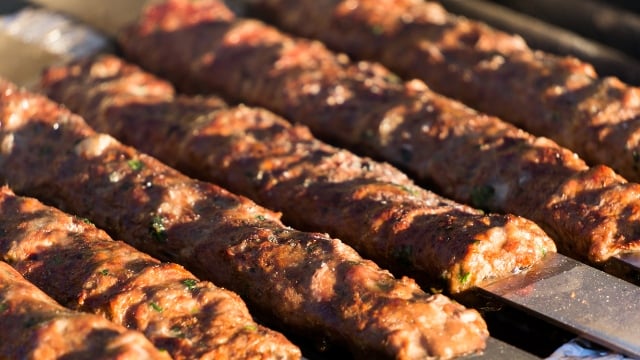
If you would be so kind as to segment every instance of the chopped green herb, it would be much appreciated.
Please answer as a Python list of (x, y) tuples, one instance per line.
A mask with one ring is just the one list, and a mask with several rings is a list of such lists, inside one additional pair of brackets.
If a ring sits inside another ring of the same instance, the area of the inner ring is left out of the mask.
[(307, 244), (306, 251), (309, 253), (313, 253), (314, 251), (320, 247), (320, 246), (319, 242), (311, 242)]
[(170, 328), (170, 330), (173, 336), (179, 338), (185, 338), (186, 336), (182, 330), (181, 327), (177, 326), (174, 326)]
[(8, 304), (4, 303), (0, 303), (0, 313), (1, 313), (7, 310), (8, 308)]
[(391, 73), (389, 73), (386, 77), (387, 81), (394, 84), (400, 84), (402, 81), (400, 77), (395, 74)]
[(193, 279), (187, 279), (182, 281), (183, 285), (184, 285), (188, 288), (186, 289), (192, 290), (195, 288), (197, 284), (197, 280)]
[(372, 33), (375, 35), (380, 35), (384, 33), (384, 28), (380, 25), (373, 25), (371, 28)]
[(248, 331), (254, 332), (258, 330), (258, 327), (254, 324), (249, 324), (244, 326), (244, 329)]
[(100, 269), (100, 274), (104, 276), (106, 276), (110, 274), (109, 270), (107, 269), (102, 269), (101, 271)]
[(164, 309), (161, 306), (154, 302), (152, 302), (149, 304), (152, 309), (157, 312), (163, 312)]
[(393, 280), (389, 279), (384, 279), (386, 280), (378, 281), (376, 284), (379, 289), (384, 292), (388, 292), (392, 290), (394, 288), (394, 284)]
[(542, 254), (542, 257), (545, 257), (547, 253), (547, 251), (546, 247), (542, 246), (541, 247), (540, 245), (539, 250)]
[(143, 164), (140, 160), (136, 159), (131, 159), (127, 161), (128, 166), (134, 171), (139, 171), (143, 168)]
[(418, 190), (415, 188), (410, 187), (405, 185), (397, 185), (399, 186), (407, 193), (414, 196), (418, 195)]
[(468, 282), (470, 278), (471, 273), (469, 272), (463, 271), (461, 268), (460, 271), (458, 275), (458, 281), (462, 284), (464, 284)]
[(374, 132), (374, 131), (370, 129), (367, 129), (363, 131), (361, 137), (365, 140), (374, 138), (375, 133)]
[(491, 198), (495, 193), (495, 189), (489, 185), (485, 185), (478, 187), (474, 188), (471, 192), (471, 201), (472, 205), (479, 208), (483, 208), (487, 206), (487, 204)]
[(167, 240), (167, 233), (166, 229), (164, 225), (164, 218), (158, 215), (157, 215), (152, 218), (150, 229), (151, 236), (156, 240), (163, 242)]
[(63, 259), (63, 257), (59, 254), (55, 254), (52, 259), (54, 263), (54, 264), (59, 265), (62, 263)]
[(33, 317), (25, 320), (23, 324), (24, 328), (29, 328), (34, 326), (40, 323), (43, 320)]
[(257, 215), (256, 218), (257, 219), (261, 221), (262, 221), (266, 220), (265, 216), (261, 215)]

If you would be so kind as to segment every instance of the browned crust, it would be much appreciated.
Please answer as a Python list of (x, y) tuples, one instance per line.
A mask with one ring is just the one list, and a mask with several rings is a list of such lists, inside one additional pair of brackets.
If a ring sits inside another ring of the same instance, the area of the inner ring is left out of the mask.
[(393, 167), (337, 149), (314, 139), (306, 128), (292, 125), (268, 111), (244, 107), (226, 108), (213, 97), (176, 97), (168, 84), (113, 56), (104, 57), (51, 68), (44, 74), (42, 84), (48, 95), (83, 116), (97, 130), (110, 133), (123, 141), (191, 174), (224, 186), (235, 192), (241, 193), (270, 208), (282, 211), (287, 222), (297, 227), (326, 232), (343, 239), (367, 256), (394, 269), (417, 273), (431, 287), (446, 283), (448, 291), (456, 292), (509, 276), (538, 262), (546, 253), (555, 251), (555, 245), (533, 222), (513, 216), (490, 215), (450, 201), (417, 187), (402, 173)]
[[(434, 93), (418, 80), (404, 83), (382, 66), (366, 62), (351, 63), (345, 56), (331, 53), (320, 43), (290, 37), (258, 21), (221, 19), (214, 16), (186, 26), (177, 25), (189, 18), (189, 11), (182, 12), (162, 6), (151, 8), (156, 17), (170, 19), (175, 27), (166, 31), (159, 27), (148, 30), (149, 16), (144, 16), (122, 36), (121, 43), (126, 54), (145, 67), (170, 78), (185, 91), (218, 91), (232, 97), (270, 108), (292, 120), (309, 126), (316, 135), (399, 165), (421, 180), (433, 182), (446, 196), (494, 211), (510, 212), (534, 220), (553, 236), (560, 251), (578, 258), (599, 264), (619, 252), (640, 250), (640, 238), (637, 230), (639, 185), (629, 183), (605, 167), (591, 169), (572, 152), (545, 138), (537, 138), (496, 118), (478, 113), (460, 103)], [(594, 172), (607, 179), (598, 187), (585, 188)], [(160, 60), (178, 53), (175, 64), (167, 64)], [(178, 64), (189, 72), (173, 75), (173, 66)]]
[[(0, 324), (4, 324), (0, 338), (0, 359), (59, 359), (63, 358), (84, 359), (133, 359), (137, 360), (154, 359), (171, 359), (167, 354), (158, 350), (140, 333), (115, 324), (100, 316), (72, 311), (61, 306), (34, 285), (25, 279), (7, 263), (0, 261)], [(8, 191), (3, 187), (3, 194)]]
[(612, 77), (598, 78), (591, 65), (570, 57), (560, 57), (530, 49), (519, 36), (506, 34), (481, 23), (447, 13), (439, 4), (417, 0), (301, 0), (251, 0), (260, 10), (255, 13), (269, 12), (271, 20), (292, 31), (321, 39), (337, 49), (361, 58), (379, 60), (401, 74), (422, 79), (436, 91), (461, 100), (475, 108), (501, 117), (536, 134), (549, 137), (580, 154), (590, 164), (608, 164), (631, 180), (640, 181), (640, 89), (627, 85)]
[(488, 335), (485, 323), (476, 311), (467, 309), (443, 296), (426, 294), (409, 278), (396, 279), (370, 261), (362, 259), (353, 249), (323, 234), (300, 232), (283, 226), (277, 214), (211, 184), (192, 180), (154, 159), (120, 143), (108, 135), (95, 133), (78, 117), (45, 98), (19, 90), (3, 81), (0, 91), (0, 145), (0, 177), (19, 192), (31, 194), (86, 217), (137, 248), (162, 259), (178, 262), (203, 277), (237, 292), (258, 309), (300, 335), (323, 336), (345, 343), (355, 351), (408, 359), (429, 357), (446, 358), (481, 350)]
[(282, 336), (255, 323), (242, 300), (235, 294), (198, 279), (179, 265), (161, 262), (119, 241), (114, 241), (105, 233), (82, 219), (68, 215), (54, 208), (46, 206), (34, 199), (17, 197), (6, 187), (0, 190), (0, 210), (3, 215), (0, 219), (0, 255), (28, 279), (64, 305), (77, 310), (99, 314), (120, 325), (143, 332), (156, 346), (165, 350), (175, 359), (216, 359), (227, 358), (232, 354), (234, 359), (300, 359), (300, 351)]

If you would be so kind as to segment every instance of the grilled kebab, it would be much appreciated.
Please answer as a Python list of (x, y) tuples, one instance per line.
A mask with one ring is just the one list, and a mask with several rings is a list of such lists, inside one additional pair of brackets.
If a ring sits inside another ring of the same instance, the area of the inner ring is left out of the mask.
[(30, 281), (63, 305), (76, 310), (99, 314), (120, 325), (143, 332), (154, 345), (166, 351), (175, 359), (300, 359), (300, 350), (282, 336), (255, 323), (242, 300), (235, 294), (198, 279), (179, 265), (161, 262), (119, 241), (114, 241), (105, 233), (83, 219), (66, 214), (61, 211), (43, 204), (34, 199), (18, 197), (5, 187), (0, 190), (0, 257), (8, 262)]
[(97, 133), (80, 118), (47, 98), (19, 89), (7, 82), (0, 82), (0, 178), (19, 193), (37, 197), (67, 211), (83, 216), (137, 248), (161, 259), (179, 262), (197, 275), (237, 292), (265, 316), (297, 333), (344, 343), (356, 354), (371, 354), (402, 359), (445, 358), (481, 351), (488, 336), (486, 325), (476, 310), (468, 309), (440, 294), (428, 295), (410, 278), (397, 279), (338, 240), (323, 234), (297, 231), (282, 224), (278, 214), (212, 184), (194, 180), (105, 134)]
[(186, 173), (223, 186), (232, 191), (249, 197), (266, 207), (283, 212), (285, 221), (295, 227), (327, 232), (347, 242), (363, 254), (380, 264), (414, 274), (431, 287), (441, 286), (444, 279), (448, 291), (456, 292), (513, 274), (540, 261), (547, 252), (555, 251), (555, 245), (536, 224), (523, 218), (495, 214), (485, 215), (480, 211), (453, 202), (418, 187), (402, 173), (390, 165), (359, 157), (316, 140), (305, 127), (292, 125), (269, 111), (244, 106), (228, 107), (217, 97), (190, 97), (176, 95), (169, 84), (113, 56), (108, 55), (50, 68), (43, 75), (42, 88), (49, 96), (82, 116), (96, 130), (108, 133)]
[(403, 75), (422, 79), (437, 92), (456, 98), (481, 111), (498, 116), (537, 135), (549, 137), (566, 147), (575, 151), (590, 164), (607, 164), (630, 180), (640, 181), (640, 89), (624, 83), (613, 77), (599, 77), (591, 65), (572, 57), (562, 57), (530, 49), (520, 36), (504, 33), (481, 23), (448, 13), (440, 4), (430, 1), (416, 0), (250, 0), (258, 12), (292, 32), (321, 39), (330, 46), (360, 58), (376, 59)]
[(73, 311), (61, 306), (34, 285), (25, 279), (7, 263), (0, 261), (0, 323), (3, 329), (0, 338), (0, 359), (35, 359), (39, 360), (56, 359), (85, 359), (89, 360), (116, 359), (126, 360), (170, 359), (168, 354), (157, 349), (140, 333), (115, 324), (100, 316)]
[(479, 113), (460, 103), (435, 93), (419, 80), (404, 82), (381, 65), (364, 61), (353, 63), (346, 56), (332, 53), (319, 42), (293, 38), (257, 20), (235, 19), (219, 0), (201, 0), (195, 5), (185, 0), (172, 0), (148, 8), (138, 21), (122, 32), (120, 43), (126, 55), (146, 68), (170, 79), (182, 90), (190, 92), (211, 91), (272, 109), (293, 121), (305, 124), (319, 137), (373, 156), (391, 161), (422, 181), (429, 181), (447, 196), (488, 210), (514, 213), (534, 220), (555, 239), (560, 251), (579, 259), (600, 264), (617, 253), (640, 250), (640, 185), (628, 182), (605, 165), (590, 168), (576, 154), (548, 139), (534, 136), (496, 118)]

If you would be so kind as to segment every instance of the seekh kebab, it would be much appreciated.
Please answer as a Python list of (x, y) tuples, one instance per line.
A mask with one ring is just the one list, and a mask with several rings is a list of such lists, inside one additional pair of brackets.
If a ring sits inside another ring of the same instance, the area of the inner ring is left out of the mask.
[(192, 97), (176, 95), (171, 85), (115, 57), (107, 55), (49, 68), (43, 75), (41, 85), (47, 95), (80, 115), (97, 131), (109, 133), (121, 141), (155, 157), (188, 174), (220, 185), (236, 193), (242, 194), (268, 208), (283, 212), (285, 222), (295, 227), (325, 232), (342, 239), (366, 256), (387, 267), (410, 273), (431, 287), (445, 286), (448, 292), (457, 292), (503, 278), (528, 268), (537, 263), (548, 253), (555, 252), (555, 245), (537, 225), (523, 218), (506, 215), (489, 214), (458, 204), (418, 187), (401, 172), (389, 165), (360, 157), (316, 140), (305, 127), (294, 125), (266, 110), (242, 106), (228, 107), (217, 97)]
[(0, 191), (0, 258), (8, 262), (26, 278), (63, 305), (74, 310), (99, 314), (119, 325), (140, 331), (157, 347), (163, 349), (175, 359), (300, 359), (300, 350), (279, 334), (255, 323), (242, 300), (236, 294), (200, 280), (177, 264), (163, 263), (119, 241), (114, 241), (105, 233), (83, 219), (66, 214), (59, 210), (45, 205), (32, 198), (19, 197), (4, 186)]
[(479, 22), (450, 14), (437, 2), (418, 0), (251, 0), (260, 13), (292, 32), (321, 39), (330, 46), (358, 57), (379, 60), (390, 68), (401, 74), (422, 79), (437, 92), (456, 98), (481, 111), (498, 116), (537, 135), (549, 137), (579, 154), (590, 164), (607, 164), (632, 181), (640, 181), (640, 88), (630, 86), (613, 77), (599, 78), (591, 65), (572, 57), (561, 57), (530, 49), (520, 36), (503, 33)]
[(25, 279), (7, 263), (0, 261), (0, 323), (3, 329), (0, 338), (0, 359), (36, 359), (40, 360), (57, 359), (99, 360), (116, 359), (125, 360), (170, 359), (168, 354), (157, 349), (140, 333), (115, 324), (100, 316), (73, 311), (63, 307)]
[(266, 317), (298, 334), (343, 343), (355, 353), (406, 359), (429, 358), (447, 358), (482, 351), (488, 336), (486, 325), (476, 310), (468, 309), (440, 294), (430, 295), (421, 290), (413, 280), (405, 277), (397, 279), (338, 240), (323, 234), (297, 231), (282, 224), (278, 214), (210, 183), (192, 180), (155, 159), (121, 143), (108, 135), (95, 132), (83, 119), (45, 97), (22, 90), (7, 82), (0, 82), (0, 178), (18, 193), (34, 196), (75, 214), (86, 217), (118, 238), (155, 257), (180, 263), (201, 277), (237, 292)]
[(393, 162), (422, 181), (430, 181), (448, 197), (492, 211), (513, 213), (535, 221), (554, 238), (560, 251), (579, 259), (601, 264), (616, 254), (640, 250), (638, 223), (640, 216), (640, 185), (629, 183), (606, 166), (589, 167), (576, 154), (545, 138), (536, 137), (496, 118), (479, 113), (458, 102), (434, 93), (419, 80), (404, 82), (384, 67), (370, 62), (351, 63), (346, 56), (332, 53), (319, 42), (294, 38), (259, 21), (244, 19), (234, 20), (221, 2), (210, 0), (196, 1), (173, 0), (148, 7), (136, 23), (121, 33), (120, 43), (125, 54), (144, 67), (170, 79), (182, 90), (190, 92), (211, 91), (272, 109), (290, 120), (307, 125), (315, 135), (372, 156)]

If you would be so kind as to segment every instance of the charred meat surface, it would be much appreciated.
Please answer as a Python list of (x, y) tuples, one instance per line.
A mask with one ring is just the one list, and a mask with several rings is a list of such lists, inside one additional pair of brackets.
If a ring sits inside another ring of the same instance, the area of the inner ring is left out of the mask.
[(488, 336), (486, 325), (479, 314), (439, 294), (427, 294), (408, 278), (397, 279), (338, 240), (319, 233), (305, 233), (284, 226), (276, 213), (209, 183), (193, 180), (152, 158), (120, 143), (108, 135), (95, 132), (80, 118), (47, 98), (18, 89), (3, 81), (0, 87), (0, 178), (18, 192), (32, 195), (88, 219), (139, 249), (159, 258), (180, 263), (198, 275), (237, 292), (255, 308), (292, 331), (344, 343), (356, 353), (405, 359), (442, 358), (481, 351)]
[(391, 166), (338, 149), (316, 140), (304, 126), (293, 126), (283, 119), (265, 110), (243, 106), (227, 108), (214, 97), (175, 96), (169, 84), (113, 56), (103, 56), (51, 68), (43, 76), (42, 87), (48, 95), (82, 116), (98, 131), (110, 133), (124, 142), (154, 156), (168, 164), (197, 177), (219, 184), (253, 199), (265, 206), (282, 212), (287, 223), (299, 228), (328, 232), (353, 246), (361, 253), (393, 269), (413, 273), (430, 287), (446, 285), (446, 291), (456, 292), (507, 276), (527, 268), (538, 262), (546, 253), (555, 251), (555, 245), (537, 225), (523, 218), (495, 214), (485, 215), (480, 211), (453, 202), (418, 187), (402, 173)]
[(120, 325), (143, 332), (154, 345), (166, 351), (175, 359), (300, 359), (300, 351), (282, 336), (255, 323), (242, 300), (235, 294), (198, 279), (179, 265), (161, 262), (119, 241), (114, 241), (103, 231), (96, 228), (86, 220), (66, 214), (59, 210), (42, 204), (34, 199), (15, 196), (7, 187), (0, 189), (0, 256), (29, 280), (62, 304), (75, 310), (99, 314)]
[[(629, 183), (606, 166), (589, 167), (576, 154), (548, 139), (535, 137), (497, 118), (479, 113), (458, 102), (434, 93), (419, 80), (404, 82), (381, 65), (363, 61), (352, 64), (346, 56), (332, 53), (319, 42), (293, 38), (263, 23), (253, 20), (230, 20), (216, 15), (193, 22), (190, 9), (173, 0), (165, 4), (150, 7), (137, 23), (126, 29), (120, 39), (125, 54), (146, 68), (170, 79), (184, 91), (213, 91), (276, 111), (292, 121), (307, 125), (319, 137), (396, 164), (420, 180), (433, 183), (448, 197), (488, 210), (513, 213), (535, 221), (556, 240), (559, 251), (582, 260), (599, 263), (618, 253), (640, 249), (638, 222), (640, 218), (640, 185)], [(202, 0), (200, 6), (206, 2), (215, 8), (217, 1)], [(171, 27), (157, 24), (170, 23)]]
[(168, 355), (156, 348), (140, 333), (115, 324), (100, 316), (73, 311), (63, 307), (25, 279), (7, 263), (0, 261), (0, 324), (4, 325), (0, 339), (0, 359), (36, 359), (40, 360), (53, 359), (123, 359), (141, 360), (148, 359), (171, 359)]
[(403, 75), (422, 79), (436, 91), (458, 99), (481, 111), (496, 115), (540, 136), (546, 136), (575, 151), (591, 164), (607, 164), (632, 181), (640, 181), (640, 89), (624, 83), (613, 77), (598, 77), (592, 66), (572, 57), (561, 57), (530, 49), (521, 37), (501, 32), (481, 23), (448, 13), (438, 3), (420, 0), (250, 0), (256, 7), (256, 13), (268, 14), (268, 18), (289, 30), (302, 35), (316, 37), (337, 49), (361, 58), (376, 59)]

